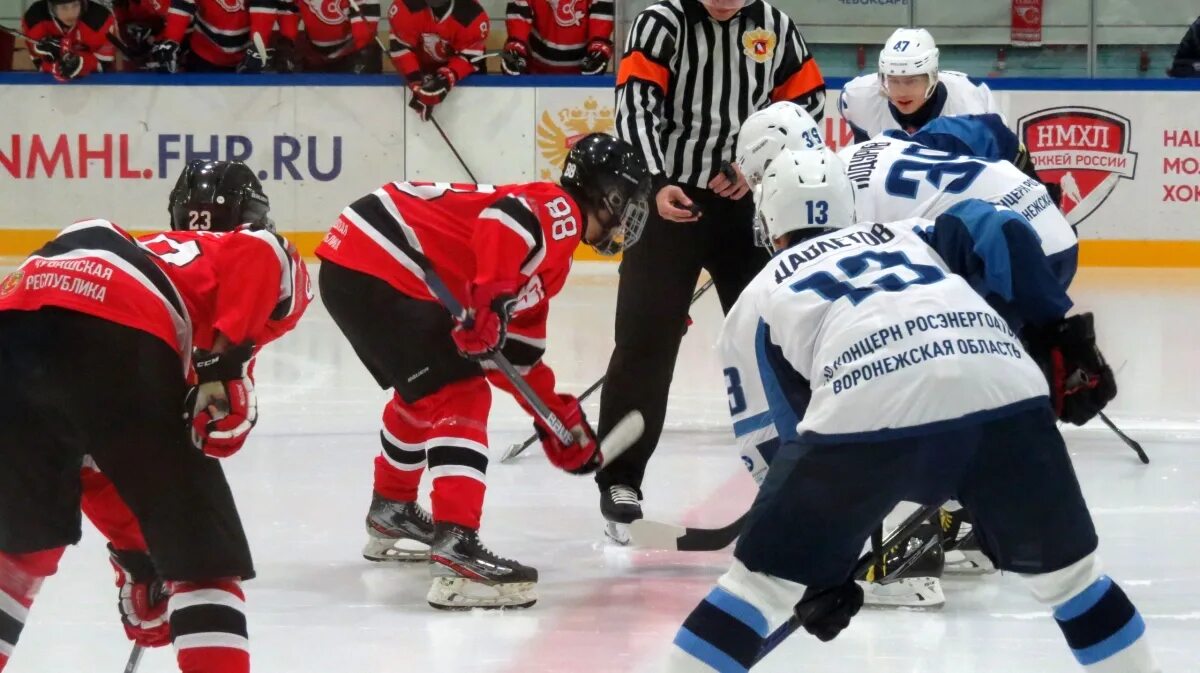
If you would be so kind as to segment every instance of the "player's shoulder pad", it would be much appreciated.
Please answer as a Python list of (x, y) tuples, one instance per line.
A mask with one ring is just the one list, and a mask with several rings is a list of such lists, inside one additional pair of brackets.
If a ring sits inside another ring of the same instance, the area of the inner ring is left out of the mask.
[(40, 23), (52, 21), (52, 17), (49, 4), (46, 0), (39, 0), (27, 8), (23, 18), (27, 28), (32, 29)]
[(484, 15), (484, 20), (487, 20), (486, 13), (482, 6), (475, 0), (460, 0), (453, 3), (451, 16), (464, 26), (469, 26), (477, 20), (482, 15)]
[(495, 220), (522, 238), (531, 249), (541, 245), (543, 240), (542, 228), (537, 209), (543, 199), (527, 190), (521, 190), (501, 195), (480, 213), (480, 217)]
[(231, 236), (240, 236), (256, 239), (267, 245), (278, 261), (280, 268), (279, 302), (288, 302), (294, 295), (295, 264), (301, 263), (293, 246), (284, 237), (265, 229), (244, 227), (231, 232)]
[(99, 2), (94, 1), (86, 3), (85, 8), (80, 19), (82, 23), (94, 31), (101, 32), (105, 30), (105, 25), (109, 22), (112, 17), (112, 12), (106, 7)]

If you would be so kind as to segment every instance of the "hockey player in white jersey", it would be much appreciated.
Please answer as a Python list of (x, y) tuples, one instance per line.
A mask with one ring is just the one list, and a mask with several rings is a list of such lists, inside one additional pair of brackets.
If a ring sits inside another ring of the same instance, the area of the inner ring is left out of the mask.
[(1156, 670), (1140, 614), (1115, 582), (1101, 572), (1095, 531), (1056, 422), (1055, 406), (1095, 415), (1115, 391), (1050, 389), (1042, 371), (994, 305), (1015, 316), (1054, 356), (1041, 355), (1082, 380), (1110, 377), (1091, 334), (1079, 333), (1080, 318), (1063, 319), (1072, 303), (1050, 269), (1032, 227), (1016, 212), (975, 200), (960, 203), (936, 219), (854, 225), (851, 188), (833, 153), (825, 149), (783, 154), (771, 163), (762, 183), (761, 212), (777, 255), (744, 291), (726, 319), (720, 343), (735, 425), (793, 428), (792, 437), (780, 445), (736, 547), (732, 567), (682, 624), (665, 668), (673, 673), (748, 671), (762, 657), (767, 643), (800, 626), (824, 641), (837, 637), (863, 603), (862, 591), (849, 575), (871, 530), (901, 499), (932, 505), (956, 495), (975, 513), (977, 529), (997, 567), (1019, 574), (1038, 601), (1051, 608), (1074, 656), (1088, 672), (1152, 673)]
[(972, 83), (964, 73), (939, 70), (939, 51), (931, 34), (925, 29), (900, 28), (889, 37), (880, 53), (877, 73), (857, 77), (846, 84), (839, 100), (839, 108), (842, 116), (851, 127), (856, 142), (862, 142), (887, 130), (896, 129), (912, 133), (936, 117), (1001, 112), (987, 85)]

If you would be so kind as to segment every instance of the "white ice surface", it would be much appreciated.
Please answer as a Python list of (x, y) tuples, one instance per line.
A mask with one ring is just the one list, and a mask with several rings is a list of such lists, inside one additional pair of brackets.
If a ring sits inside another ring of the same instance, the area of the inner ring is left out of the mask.
[[(644, 672), (657, 670), (678, 625), (728, 565), (729, 552), (695, 554), (648, 552), (609, 547), (601, 541), (596, 489), (590, 481), (550, 469), (536, 446), (516, 464), (491, 466), (483, 535), (494, 550), (540, 568), (540, 602), (532, 610), (502, 614), (444, 614), (427, 608), (425, 568), (372, 565), (359, 557), (377, 439), (377, 423), (384, 399), (318, 304), (295, 332), (267, 349), (258, 367), (260, 423), (244, 451), (225, 463), (255, 555), (259, 577), (246, 585), (254, 670), (280, 673), (489, 672)], [(1200, 436), (1200, 273), (1184, 271), (1083, 270), (1075, 292), (1081, 308), (1095, 310), (1102, 344), (1118, 372), (1122, 391), (1110, 414), (1144, 443), (1154, 462), (1146, 468), (1103, 426), (1067, 430), (1069, 445), (1098, 527), (1105, 564), (1146, 616), (1151, 641), (1167, 673), (1200, 672), (1200, 455), (1194, 447)], [(1011, 575), (946, 581), (947, 606), (939, 612), (864, 611), (841, 637), (829, 645), (796, 635), (755, 670), (771, 672), (1054, 673), (1078, 670), (1053, 622)], [(722, 381), (711, 349), (721, 316), (713, 295), (692, 312), (696, 320), (680, 354), (666, 433), (646, 479), (648, 516), (710, 527), (728, 523), (753, 499), (753, 487), (731, 447)], [(115, 672), (121, 669), (130, 650), (116, 617), (115, 594), (102, 540), (90, 529), (40, 594), (8, 672), (17, 673)], [(611, 344), (615, 276), (581, 264), (565, 293), (553, 303), (549, 358), (565, 390), (581, 390), (604, 373)], [(525, 437), (530, 424), (502, 394), (493, 409), (493, 452)], [(142, 673), (175, 671), (170, 650), (154, 650), (142, 661)]]

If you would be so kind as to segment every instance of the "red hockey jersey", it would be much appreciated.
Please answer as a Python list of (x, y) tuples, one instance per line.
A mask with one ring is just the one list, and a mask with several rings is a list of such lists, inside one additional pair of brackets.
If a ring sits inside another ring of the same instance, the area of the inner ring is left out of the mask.
[(293, 327), (311, 299), (310, 281), (298, 256), (280, 237), (265, 231), (241, 231), (228, 233), (168, 232), (152, 236), (143, 244), (107, 220), (82, 221), (64, 229), (57, 237), (27, 258), (18, 269), (0, 282), (0, 310), (34, 310), (50, 305), (80, 312), (150, 333), (179, 351), (185, 369), (190, 366), (192, 347), (211, 348), (217, 331), (236, 343), (266, 343)]
[(251, 45), (252, 33), (258, 33), (268, 45), (277, 15), (284, 11), (275, 0), (172, 0), (163, 39), (182, 43), (190, 27), (189, 47), (195, 55), (208, 63), (225, 68), (234, 68), (243, 60), (245, 52)]
[(424, 0), (394, 0), (389, 12), (389, 22), (391, 33), (389, 53), (395, 67), (411, 83), (443, 66), (451, 67), (460, 81), (475, 71), (475, 64), (470, 59), (483, 56), (490, 25), (487, 14), (476, 0), (451, 0), (442, 14), (436, 15)]
[(128, 43), (132, 41), (128, 37), (128, 27), (134, 24), (139, 24), (149, 27), (155, 36), (161, 35), (165, 27), (167, 16), (170, 9), (170, 0), (120, 0), (113, 3), (113, 11), (118, 33)]
[(585, 218), (573, 200), (557, 185), (545, 182), (502, 186), (394, 182), (348, 205), (316, 251), (320, 258), (381, 279), (412, 298), (436, 300), (423, 280), (425, 267), (433, 268), (460, 302), (466, 303), (468, 282), (517, 281), (523, 284), (509, 327), (510, 334), (534, 342), (544, 342), (549, 299), (562, 289), (571, 266), (573, 253), (581, 241)]
[[(73, 51), (83, 59), (83, 74), (90, 74), (112, 66), (115, 50), (106, 38), (113, 25), (113, 16), (110, 11), (98, 2), (85, 2), (79, 20), (69, 29), (56, 19), (47, 1), (39, 0), (27, 8), (21, 22), (21, 31), (32, 40), (25, 41), (30, 54), (35, 54), (34, 42), (46, 38), (59, 38), (63, 51)], [(44, 72), (53, 72), (54, 61), (44, 60), (38, 63), (38, 68)]]
[(355, 11), (349, 0), (283, 0), (289, 6), (289, 11), (279, 16), (279, 33), (285, 37), (296, 42), (302, 24), (309, 43), (320, 57), (329, 60), (340, 58), (365, 48), (377, 35), (380, 18), (379, 0), (355, 0), (360, 11)]
[(610, 0), (510, 0), (507, 7), (506, 25), (509, 39), (520, 41), (528, 46), (530, 54), (529, 73), (579, 74), (581, 62), (586, 54), (587, 46), (594, 41), (603, 41), (611, 45), (614, 23), (614, 2)]

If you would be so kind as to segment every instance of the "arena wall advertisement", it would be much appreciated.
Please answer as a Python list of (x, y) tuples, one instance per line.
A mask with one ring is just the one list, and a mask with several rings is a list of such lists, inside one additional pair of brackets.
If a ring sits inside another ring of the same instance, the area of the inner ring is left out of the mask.
[[(309, 252), (343, 206), (388, 180), (470, 181), (470, 176), (433, 125), (416, 120), (400, 87), (373, 86), (114, 86), (0, 85), (0, 98), (20, 97), (0, 136), (0, 255), (23, 255), (72, 220), (104, 216), (138, 232), (166, 226), (166, 199), (176, 175), (189, 158), (241, 159), (251, 165), (266, 183), (276, 223)], [(1064, 210), (1083, 240), (1083, 263), (1099, 265), (1200, 266), (1200, 127), (1192, 113), (1195, 91), (1144, 91), (1004, 90), (995, 94), (1040, 168), (1064, 185)], [(558, 178), (558, 168), (574, 140), (589, 132), (614, 130), (613, 96), (610, 88), (463, 86), (436, 113), (441, 126), (478, 182), (493, 183)], [(825, 128), (828, 143), (836, 149), (852, 141), (850, 131), (836, 113), (836, 91), (831, 91)]]

